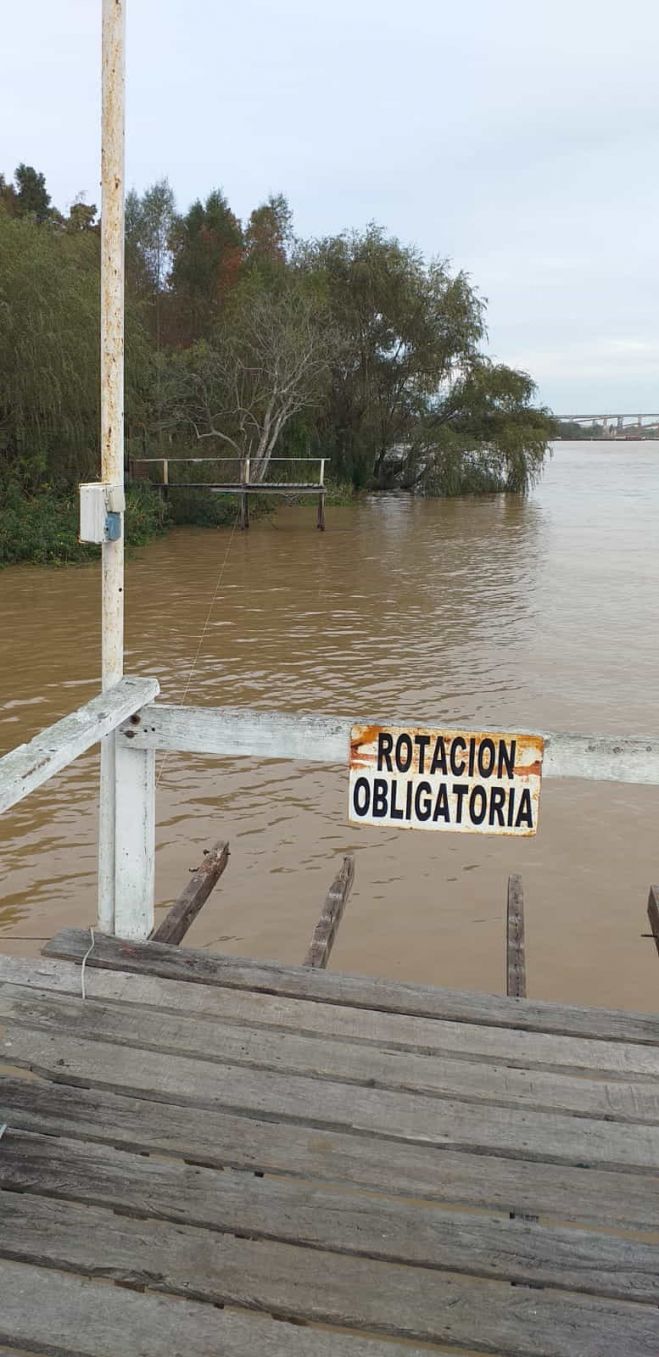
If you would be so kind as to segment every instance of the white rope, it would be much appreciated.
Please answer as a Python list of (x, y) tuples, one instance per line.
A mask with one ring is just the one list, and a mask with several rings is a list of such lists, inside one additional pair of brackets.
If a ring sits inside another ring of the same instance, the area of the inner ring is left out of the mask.
[[(239, 516), (236, 515), (215, 587), (201, 631), (197, 648), (186, 682), (181, 705), (185, 705), (198, 665), (206, 635), (217, 598), (220, 590)], [(160, 766), (156, 780), (156, 787), (158, 787), (170, 756), (170, 752), (166, 753)]]
[(93, 927), (90, 925), (90, 945), (82, 960), (81, 967), (81, 996), (84, 1001), (86, 998), (85, 971), (86, 963), (93, 950), (95, 942), (94, 931)]

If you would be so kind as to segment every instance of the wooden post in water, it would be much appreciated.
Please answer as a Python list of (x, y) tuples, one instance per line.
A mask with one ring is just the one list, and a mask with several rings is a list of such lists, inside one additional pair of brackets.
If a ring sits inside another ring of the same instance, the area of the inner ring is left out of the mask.
[(320, 466), (320, 472), (319, 483), (321, 487), (318, 503), (317, 527), (321, 531), (325, 531), (325, 496), (324, 479), (325, 459), (321, 459)]
[(326, 968), (344, 911), (353, 886), (355, 871), (354, 855), (345, 855), (341, 869), (332, 884), (326, 898), (320, 918), (316, 926), (303, 965), (318, 969)]
[(524, 901), (522, 879), (520, 875), (511, 875), (508, 882), (507, 917), (507, 993), (508, 997), (526, 998), (525, 938), (524, 917)]
[[(248, 494), (244, 491), (241, 496), (240, 525), (242, 530), (247, 530), (249, 526)], [(250, 458), (247, 457), (241, 461), (241, 479), (243, 486), (249, 485), (250, 475)]]

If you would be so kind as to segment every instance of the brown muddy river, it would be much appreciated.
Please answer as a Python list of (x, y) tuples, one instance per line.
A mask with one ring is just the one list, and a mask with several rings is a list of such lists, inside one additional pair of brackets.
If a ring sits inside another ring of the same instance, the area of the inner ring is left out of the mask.
[[(401, 718), (417, 724), (656, 734), (659, 723), (659, 443), (559, 444), (541, 484), (529, 499), (421, 501), (395, 497), (366, 499), (355, 508), (329, 509), (326, 535), (315, 532), (312, 508), (285, 509), (245, 533), (185, 529), (131, 556), (127, 578), (127, 673), (156, 674), (166, 700)], [(659, 964), (652, 942), (642, 938), (649, 884), (659, 878), (659, 788), (549, 780), (543, 789), (539, 834), (530, 840), (372, 829), (347, 824), (347, 771), (316, 765), (175, 756), (161, 767), (157, 805), (159, 906), (175, 898), (206, 845), (219, 837), (231, 839), (231, 865), (188, 937), (191, 946), (299, 963), (327, 888), (345, 850), (356, 853), (356, 884), (332, 958), (333, 968), (503, 992), (506, 881), (510, 871), (522, 872), (526, 895), (529, 996), (648, 1009), (657, 1007)], [(0, 572), (0, 751), (5, 752), (93, 695), (99, 676), (99, 570), (94, 566), (56, 570), (20, 566)], [(1, 821), (3, 868), (0, 949), (29, 953), (62, 925), (94, 922), (98, 756), (89, 754)]]

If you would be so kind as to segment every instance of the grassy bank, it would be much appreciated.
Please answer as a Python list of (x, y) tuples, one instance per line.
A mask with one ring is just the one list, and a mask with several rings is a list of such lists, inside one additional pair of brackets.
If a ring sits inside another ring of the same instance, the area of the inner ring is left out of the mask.
[[(48, 488), (29, 494), (14, 483), (0, 487), (0, 566), (24, 562), (57, 565), (93, 560), (98, 554), (98, 547), (78, 542), (78, 493), (61, 493)], [(127, 493), (126, 538), (128, 546), (143, 545), (167, 529), (169, 518), (167, 508), (152, 490), (132, 487)]]
[[(94, 560), (99, 548), (78, 542), (78, 492), (58, 492), (47, 487), (29, 494), (16, 483), (0, 486), (0, 566), (21, 563), (62, 565)], [(199, 490), (173, 491), (167, 503), (159, 493), (146, 486), (130, 486), (126, 498), (126, 541), (128, 547), (144, 545), (173, 526), (190, 524), (211, 528), (234, 524), (239, 501)], [(250, 517), (254, 519), (274, 511), (276, 504), (273, 497), (250, 496)], [(353, 503), (355, 493), (343, 486), (328, 486), (327, 505)]]

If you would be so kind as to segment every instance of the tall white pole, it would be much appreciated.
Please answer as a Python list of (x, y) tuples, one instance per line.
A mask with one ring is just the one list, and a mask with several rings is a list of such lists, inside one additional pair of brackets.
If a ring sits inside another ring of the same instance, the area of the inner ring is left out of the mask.
[[(118, 539), (104, 543), (102, 549), (102, 683), (104, 691), (118, 681), (123, 675), (124, 595), (124, 516), (121, 508), (124, 479), (124, 151), (125, 129), (125, 0), (103, 0), (102, 23), (102, 143), (101, 166), (102, 190), (101, 227), (101, 477), (103, 484), (119, 488), (120, 532)], [(114, 735), (102, 742), (99, 844), (99, 928), (105, 932), (114, 932), (116, 791)]]

